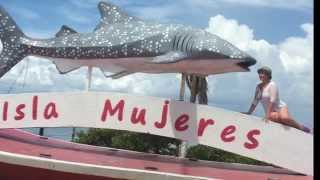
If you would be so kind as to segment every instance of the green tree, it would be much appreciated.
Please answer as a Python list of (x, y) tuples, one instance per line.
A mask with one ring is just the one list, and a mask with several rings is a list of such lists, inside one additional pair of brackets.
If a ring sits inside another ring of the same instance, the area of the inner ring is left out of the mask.
[(187, 152), (187, 156), (185, 156), (189, 158), (196, 159), (205, 160), (222, 162), (237, 163), (247, 164), (258, 165), (269, 165), (269, 164), (259, 161), (249, 158), (239, 155), (229, 152), (218, 149), (215, 148), (202, 145), (195, 145), (197, 146), (190, 147)]
[[(165, 155), (171, 155), (178, 156), (178, 146), (181, 141), (176, 139), (158, 136), (149, 134), (137, 133), (125, 131), (104, 129), (90, 129), (87, 131), (82, 131), (78, 133), (76, 139), (75, 137), (75, 142), (86, 144), (116, 148), (136, 151), (143, 152), (153, 153)], [(235, 154), (214, 148), (202, 145), (196, 145), (188, 149), (186, 157), (192, 159), (196, 159), (214, 161), (222, 162), (239, 163), (246, 164), (263, 165), (267, 165), (269, 164), (259, 161)]]
[(122, 149), (132, 150), (142, 152), (147, 152), (166, 155), (177, 155), (177, 147), (180, 141), (172, 138), (163, 137), (149, 134), (138, 133), (125, 131), (104, 129), (90, 129), (86, 132), (82, 131), (79, 133), (77, 135), (75, 142), (93, 145), (110, 147)]

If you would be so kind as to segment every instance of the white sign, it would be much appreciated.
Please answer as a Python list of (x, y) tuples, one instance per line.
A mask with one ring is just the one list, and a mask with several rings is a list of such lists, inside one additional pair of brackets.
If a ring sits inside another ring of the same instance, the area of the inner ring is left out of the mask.
[(201, 144), (206, 145), (252, 158), (286, 168), (291, 170), (309, 175), (313, 175), (313, 136), (296, 129), (270, 122), (266, 123), (262, 118), (241, 114), (241, 113), (204, 105), (198, 105), (185, 102), (171, 100), (160, 98), (136, 96), (125, 94), (116, 93), (84, 92), (76, 93), (42, 93), (7, 95), (0, 95), (0, 128), (54, 127), (82, 127), (103, 128), (125, 130), (152, 134), (185, 140), (193, 144)]

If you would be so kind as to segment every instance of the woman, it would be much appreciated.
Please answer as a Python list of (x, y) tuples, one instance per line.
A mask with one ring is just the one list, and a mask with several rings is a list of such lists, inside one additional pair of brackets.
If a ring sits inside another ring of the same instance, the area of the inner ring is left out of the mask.
[(296, 122), (289, 114), (287, 105), (282, 101), (279, 99), (279, 95), (277, 86), (276, 86), (275, 82), (271, 81), (272, 77), (272, 72), (270, 68), (266, 66), (259, 68), (258, 71), (259, 78), (262, 82), (257, 85), (254, 99), (250, 107), (248, 112), (243, 112), (246, 114), (251, 114), (255, 109), (259, 101), (262, 103), (265, 113), (265, 118), (273, 121), (279, 123), (293, 127), (309, 133), (310, 129)]

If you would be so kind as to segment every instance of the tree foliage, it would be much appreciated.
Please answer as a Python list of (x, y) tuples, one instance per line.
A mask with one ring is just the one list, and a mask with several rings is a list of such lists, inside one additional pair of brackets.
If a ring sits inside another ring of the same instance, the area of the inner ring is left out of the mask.
[(172, 138), (168, 138), (149, 134), (145, 134), (125, 131), (104, 129), (90, 129), (86, 132), (82, 131), (77, 135), (76, 142), (81, 143), (95, 145), (100, 146), (104, 146), (122, 149), (132, 150), (142, 152), (147, 152), (166, 155), (177, 155), (177, 146), (179, 145), (180, 141)]
[(222, 162), (237, 163), (247, 164), (258, 165), (269, 165), (269, 164), (259, 161), (249, 158), (239, 155), (229, 152), (218, 149), (215, 148), (202, 145), (195, 145), (197, 146), (190, 147), (187, 152), (187, 156), (188, 158), (205, 160)]
[[(75, 142), (93, 145), (124, 149), (142, 152), (146, 152), (159, 154), (166, 155), (178, 155), (178, 147), (181, 141), (176, 139), (158, 136), (149, 134), (137, 133), (125, 131), (104, 129), (90, 129), (87, 131), (82, 131), (78, 133)], [(214, 161), (236, 163), (250, 164), (261, 165), (267, 165), (266, 163), (245, 157), (221, 150), (215, 148), (209, 147), (202, 145), (195, 145), (197, 146), (190, 147), (187, 151), (187, 158)]]

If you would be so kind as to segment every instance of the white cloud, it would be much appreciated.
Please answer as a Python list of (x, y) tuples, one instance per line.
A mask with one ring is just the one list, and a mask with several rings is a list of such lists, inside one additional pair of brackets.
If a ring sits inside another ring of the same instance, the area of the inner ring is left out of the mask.
[(216, 15), (218, 16), (212, 17), (210, 18), (209, 23), (209, 27), (206, 29), (207, 31), (222, 37), (235, 45), (239, 48), (243, 50), (247, 50), (249, 47), (249, 43), (252, 42), (253, 38), (253, 30), (251, 29), (246, 25), (241, 25), (235, 20), (229, 20), (225, 18), (225, 17), (221, 15)]
[(85, 86), (85, 78), (84, 67), (78, 70), (64, 75), (60, 75), (56, 69), (54, 64), (49, 60), (44, 59), (39, 57), (29, 56), (20, 62), (9, 71), (6, 75), (1, 78), (0, 83), (0, 92), (6, 92), (10, 89), (10, 93), (19, 92), (27, 92), (52, 91), (83, 90)]
[(285, 70), (288, 72), (302, 73), (305, 71), (310, 72), (308, 71), (312, 70), (313, 64), (313, 24), (304, 24), (300, 27), (305, 31), (306, 35), (305, 37), (292, 37), (288, 38), (283, 42), (279, 45), (280, 53), (280, 58), (282, 62), (284, 65)]
[(148, 95), (165, 97), (169, 97), (173, 98), (178, 96), (179, 89), (180, 83), (180, 76), (176, 74), (164, 74), (160, 75), (152, 74), (138, 73), (128, 76), (126, 76), (120, 79), (113, 80), (109, 78), (105, 78), (99, 70), (95, 68), (94, 73), (94, 77), (92, 85), (93, 88), (98, 90), (117, 91), (123, 92), (140, 95)]
[[(313, 110), (313, 101), (311, 105), (310, 104), (314, 95), (313, 89), (314, 85), (314, 76), (313, 72), (314, 60), (313, 51), (314, 53), (313, 43), (313, 24), (303, 24), (301, 27), (306, 33), (305, 37), (292, 37), (288, 38), (283, 42), (279, 44), (280, 56), (281, 61), (284, 66), (284, 70), (292, 83), (289, 84), (288, 93), (288, 97), (295, 99), (296, 103), (300, 101), (300, 105), (304, 108), (309, 108)], [(309, 101), (310, 103), (305, 103)]]

